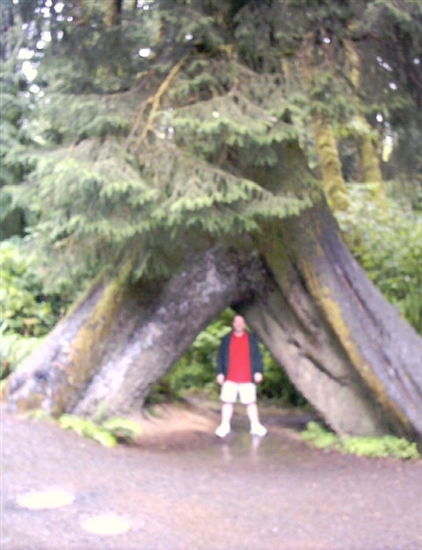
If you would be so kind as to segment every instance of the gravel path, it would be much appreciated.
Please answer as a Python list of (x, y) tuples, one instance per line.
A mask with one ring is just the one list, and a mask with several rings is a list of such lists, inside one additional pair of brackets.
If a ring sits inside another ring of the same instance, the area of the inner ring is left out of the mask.
[[(145, 435), (137, 446), (108, 449), (50, 424), (13, 416), (2, 410), (1, 550), (316, 550), (422, 550), (422, 461), (398, 462), (388, 459), (367, 459), (311, 449), (297, 439), (287, 427), (292, 418), (273, 411), (264, 412), (263, 417), (270, 433), (264, 438), (252, 439), (248, 432), (245, 418), (238, 416), (228, 440), (220, 441), (213, 435), (217, 414), (184, 416), (174, 411), (166, 418), (145, 421)], [(57, 495), (69, 500), (65, 506), (48, 509), (31, 509), (33, 491), (60, 491)]]

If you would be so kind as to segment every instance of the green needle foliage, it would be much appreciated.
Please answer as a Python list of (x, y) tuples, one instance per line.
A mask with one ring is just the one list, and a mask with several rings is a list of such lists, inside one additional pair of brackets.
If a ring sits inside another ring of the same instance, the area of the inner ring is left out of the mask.
[[(182, 258), (186, 248), (223, 238), (229, 244), (260, 229), (260, 222), (295, 215), (315, 199), (316, 180), (305, 167), (290, 168), (288, 176), (280, 173), (280, 153), (293, 145), (301, 136), (290, 115), (298, 110), (295, 101), (288, 100), (278, 74), (253, 69), (233, 52), (238, 39), (241, 44), (249, 23), (249, 11), (236, 21), (244, 3), (160, 2), (145, 4), (152, 9), (130, 9), (126, 2), (119, 27), (110, 27), (106, 7), (95, 1), (80, 12), (79, 24), (65, 21), (76, 16), (72, 1), (58, 18), (52, 9), (44, 22), (56, 38), (50, 48), (34, 49), (39, 76), (35, 83), (43, 92), (27, 96), (32, 105), (25, 119), (9, 116), (18, 133), (24, 125), (28, 146), (23, 148), (19, 136), (7, 148), (6, 162), (10, 167), (26, 166), (26, 171), (3, 189), (9, 209), (21, 207), (34, 222), (28, 229), (44, 261), (46, 279), (55, 289), (71, 284), (77, 286), (105, 266), (115, 264), (127, 255), (138, 255), (133, 276), (165, 276), (174, 268), (173, 258)], [(274, 178), (258, 178), (255, 172), (274, 167)], [(14, 66), (5, 65), (2, 79), (6, 82)], [(152, 53), (144, 57), (136, 54), (144, 48)]]

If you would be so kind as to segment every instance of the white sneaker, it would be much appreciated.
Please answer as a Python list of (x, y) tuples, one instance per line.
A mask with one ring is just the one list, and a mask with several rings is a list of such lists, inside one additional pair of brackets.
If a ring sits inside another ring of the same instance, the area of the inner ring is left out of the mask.
[(226, 423), (221, 423), (216, 430), (215, 433), (218, 437), (223, 438), (227, 436), (230, 432), (230, 424)]
[(251, 425), (250, 433), (253, 435), (256, 435), (261, 437), (266, 435), (267, 434), (267, 430), (263, 425), (259, 423), (256, 423)]

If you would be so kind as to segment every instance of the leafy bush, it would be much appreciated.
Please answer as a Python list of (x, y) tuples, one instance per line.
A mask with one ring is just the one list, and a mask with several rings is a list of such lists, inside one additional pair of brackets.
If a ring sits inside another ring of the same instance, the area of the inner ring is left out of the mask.
[(0, 335), (2, 342), (0, 353), (0, 378), (2, 379), (17, 367), (35, 348), (56, 323), (60, 315), (60, 308), (64, 306), (57, 295), (48, 295), (44, 290), (42, 281), (24, 248), (24, 240), (13, 238), (0, 243), (0, 252), (1, 256), (0, 275), (1, 284), (0, 289)]
[(117, 440), (111, 433), (92, 421), (71, 415), (65, 414), (60, 417), (59, 422), (60, 426), (64, 429), (69, 429), (75, 431), (77, 434), (87, 438), (92, 439), (107, 447), (113, 447), (117, 445)]
[(404, 201), (392, 200), (387, 201), (387, 209), (382, 208), (369, 199), (369, 191), (364, 185), (352, 185), (349, 189), (352, 205), (348, 211), (337, 213), (336, 215), (348, 246), (368, 275), (390, 302), (396, 305), (402, 314), (417, 331), (422, 335), (422, 214), (412, 210), (411, 205)]
[(46, 334), (58, 319), (52, 304), (55, 298), (45, 296), (41, 279), (31, 265), (28, 257), (22, 249), (20, 239), (11, 239), (0, 243), (1, 262), (0, 269), (1, 284), (0, 293), (1, 314), (0, 325), (3, 333), (16, 333), (26, 336), (41, 336)]
[(356, 437), (346, 436), (340, 437), (324, 428), (316, 422), (311, 422), (307, 425), (307, 429), (302, 433), (302, 438), (310, 443), (314, 446), (321, 449), (334, 449), (346, 454), (354, 454), (360, 456), (364, 456), (377, 458), (390, 457), (403, 460), (420, 458), (416, 443), (407, 441), (406, 439), (389, 435), (382, 437)]

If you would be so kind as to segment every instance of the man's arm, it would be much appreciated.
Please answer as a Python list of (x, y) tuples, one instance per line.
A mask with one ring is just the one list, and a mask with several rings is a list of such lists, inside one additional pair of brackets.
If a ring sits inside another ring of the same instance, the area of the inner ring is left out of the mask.
[(226, 349), (228, 337), (227, 336), (222, 339), (218, 353), (217, 364), (217, 378), (216, 376), (217, 383), (221, 385), (224, 382), (227, 368), (226, 364)]
[(250, 334), (251, 357), (252, 367), (253, 376), (255, 383), (260, 383), (263, 379), (263, 363), (261, 353), (259, 348), (258, 343), (254, 335)]

